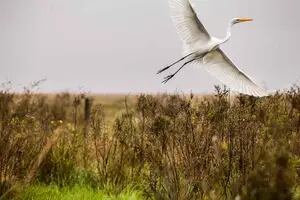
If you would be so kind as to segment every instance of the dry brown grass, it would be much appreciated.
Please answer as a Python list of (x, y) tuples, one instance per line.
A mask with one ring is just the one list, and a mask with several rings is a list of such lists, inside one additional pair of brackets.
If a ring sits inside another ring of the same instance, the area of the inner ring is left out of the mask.
[[(230, 103), (227, 89), (216, 88), (216, 95), (207, 96), (187, 95), (170, 95), (166, 94), (130, 96), (116, 95), (74, 95), (66, 93), (51, 95), (26, 93), (19, 95), (6, 91), (0, 92), (0, 183), (1, 195), (14, 184), (28, 180), (47, 184), (54, 183), (60, 186), (83, 184), (96, 188), (109, 184), (113, 185), (116, 191), (120, 191), (129, 184), (137, 185), (143, 191), (145, 196), (154, 199), (232, 199), (239, 196), (243, 199), (290, 199), (297, 193), (299, 185), (300, 135), (300, 88), (294, 88), (285, 94), (276, 94), (270, 97), (258, 98), (243, 96), (232, 97)], [(62, 130), (60, 135), (55, 131)]]

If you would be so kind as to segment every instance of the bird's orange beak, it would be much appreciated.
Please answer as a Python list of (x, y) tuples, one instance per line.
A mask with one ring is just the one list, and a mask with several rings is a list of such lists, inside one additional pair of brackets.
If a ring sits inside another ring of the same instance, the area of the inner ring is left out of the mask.
[(251, 18), (239, 18), (239, 22), (246, 22), (253, 21), (253, 19)]

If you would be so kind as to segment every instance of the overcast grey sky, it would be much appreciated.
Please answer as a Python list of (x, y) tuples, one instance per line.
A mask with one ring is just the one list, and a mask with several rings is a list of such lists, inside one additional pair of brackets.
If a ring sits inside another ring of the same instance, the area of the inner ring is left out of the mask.
[[(168, 0), (15, 0), (0, 0), (0, 82), (13, 81), (15, 87), (27, 85), (32, 81), (47, 78), (46, 82), (42, 84), (41, 91), (49, 92), (69, 90), (73, 91), (80, 90), (102, 93), (122, 93), (178, 91), (209, 92), (213, 91), (213, 85), (220, 83), (203, 70), (190, 67), (185, 68), (176, 78), (165, 85), (160, 84), (162, 77), (154, 75), (158, 69), (181, 57), (181, 43), (178, 38), (169, 15)], [(229, 20), (234, 17), (253, 17), (255, 22), (234, 26), (232, 39), (222, 48), (234, 62), (244, 71), (257, 80), (267, 85), (269, 89), (279, 89), (285, 87), (294, 82), (300, 77), (300, 67), (298, 63), (299, 54), (300, 16), (300, 0), (194, 0), (199, 17), (212, 35), (223, 37)]]

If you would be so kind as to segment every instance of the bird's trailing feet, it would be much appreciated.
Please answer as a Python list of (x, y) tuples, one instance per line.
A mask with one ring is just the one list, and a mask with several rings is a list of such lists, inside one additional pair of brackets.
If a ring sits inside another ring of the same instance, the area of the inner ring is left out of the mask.
[(157, 74), (159, 74), (165, 71), (171, 67), (172, 66), (174, 65), (169, 65), (171, 66), (168, 66), (158, 71)]
[[(191, 63), (196, 60), (203, 58), (206, 54), (207, 53), (200, 55), (199, 55), (190, 60), (186, 62), (174, 73), (165, 77), (164, 80), (164, 81), (161, 82), (166, 84), (169, 80), (170, 80), (183, 68), (187, 65)], [(165, 71), (164, 69), (163, 71)]]
[(196, 60), (198, 58), (195, 58), (191, 60), (186, 62), (173, 74), (169, 75), (166, 77), (165, 77), (163, 82), (161, 83), (166, 83), (170, 80), (184, 67), (188, 64)]
[(161, 82), (165, 84), (167, 83), (167, 82), (175, 76), (175, 74), (170, 74), (172, 75), (169, 75), (165, 77), (164, 76), (164, 81)]
[(170, 65), (158, 71), (157, 74), (159, 74), (167, 70), (178, 63), (182, 61), (186, 58), (192, 55), (193, 54), (195, 53), (191, 53), (187, 55), (178, 60)]

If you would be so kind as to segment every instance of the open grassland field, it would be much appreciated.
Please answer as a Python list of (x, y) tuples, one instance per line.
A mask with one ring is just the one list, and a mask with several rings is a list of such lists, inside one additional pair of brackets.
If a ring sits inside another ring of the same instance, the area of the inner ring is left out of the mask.
[(44, 94), (33, 94), (29, 91), (20, 95), (9, 91), (0, 91), (0, 200), (5, 199), (27, 200), (44, 199), (54, 200), (61, 199), (119, 199), (192, 200), (196, 199), (215, 200), (224, 199), (261, 200), (279, 200), (300, 199), (300, 88), (293, 88), (286, 93), (260, 98), (245, 96), (229, 96), (226, 90), (217, 87), (215, 94), (208, 96), (159, 94), (161, 95), (78, 95), (65, 93), (48, 95)]

